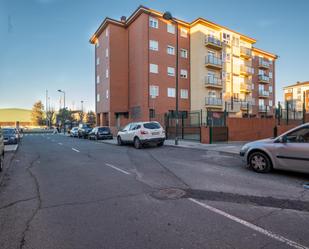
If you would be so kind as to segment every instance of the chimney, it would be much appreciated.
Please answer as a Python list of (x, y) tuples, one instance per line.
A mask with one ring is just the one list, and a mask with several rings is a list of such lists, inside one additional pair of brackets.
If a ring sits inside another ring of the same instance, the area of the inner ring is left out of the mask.
[(126, 16), (121, 16), (121, 18), (120, 18), (122, 23), (125, 23), (126, 21)]

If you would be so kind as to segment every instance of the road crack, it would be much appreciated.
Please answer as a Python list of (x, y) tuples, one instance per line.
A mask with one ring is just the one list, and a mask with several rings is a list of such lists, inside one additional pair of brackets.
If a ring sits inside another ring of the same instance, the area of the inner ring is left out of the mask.
[(25, 202), (32, 200), (37, 199), (37, 197), (29, 197), (29, 198), (18, 200), (10, 203), (1, 207), (0, 206), (0, 210), (8, 208), (20, 203)]
[(34, 174), (31, 169), (35, 166), (35, 163), (39, 161), (40, 157), (40, 155), (38, 155), (30, 164), (30, 166), (26, 168), (26, 170), (34, 181), (35, 184), (36, 196), (34, 199), (38, 200), (38, 204), (36, 208), (30, 218), (27, 220), (25, 228), (23, 232), (22, 233), (22, 237), (20, 241), (19, 249), (23, 249), (24, 246), (26, 242), (25, 237), (26, 237), (26, 233), (30, 230), (30, 225), (37, 213), (41, 208), (42, 203), (40, 191), (40, 186), (38, 180)]

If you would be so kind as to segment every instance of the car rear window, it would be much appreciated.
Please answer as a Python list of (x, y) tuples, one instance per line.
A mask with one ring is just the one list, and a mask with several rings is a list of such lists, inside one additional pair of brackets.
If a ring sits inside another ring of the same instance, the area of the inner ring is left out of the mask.
[(14, 134), (15, 132), (15, 130), (11, 129), (3, 129), (3, 133), (6, 134)]
[(98, 129), (100, 133), (101, 132), (102, 132), (106, 131), (109, 132), (111, 130), (107, 127), (102, 127)]
[(151, 122), (149, 123), (145, 123), (143, 124), (144, 128), (149, 129), (160, 129), (161, 127), (159, 123)]

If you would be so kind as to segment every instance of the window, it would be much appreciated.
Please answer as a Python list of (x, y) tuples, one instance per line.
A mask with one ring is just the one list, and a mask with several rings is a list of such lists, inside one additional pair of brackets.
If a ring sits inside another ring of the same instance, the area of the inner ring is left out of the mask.
[(106, 78), (110, 77), (109, 76), (109, 71), (110, 70), (106, 69)]
[(231, 60), (230, 53), (222, 52), (222, 60), (225, 62), (229, 62)]
[(97, 94), (97, 102), (100, 102), (100, 94)]
[(109, 52), (108, 48), (106, 48), (105, 53), (105, 57), (108, 58), (109, 56)]
[(181, 89), (180, 92), (180, 98), (184, 99), (188, 99), (188, 90), (186, 89)]
[(157, 30), (159, 26), (158, 23), (158, 19), (151, 17), (149, 19), (149, 26), (153, 28), (157, 28)]
[(182, 69), (180, 71), (180, 77), (183, 78), (187, 78), (187, 71), (188, 70)]
[(160, 129), (161, 127), (161, 125), (157, 122), (148, 122), (150, 123), (145, 123), (143, 124), (144, 128), (149, 129)]
[(286, 136), (287, 138), (287, 142), (290, 143), (309, 143), (309, 126), (306, 126), (291, 132)]
[(188, 58), (188, 51), (185, 49), (181, 49), (181, 53), (180, 53), (182, 58)]
[(154, 85), (150, 85), (150, 87), (149, 92), (150, 96), (155, 97), (159, 96), (159, 87)]
[(172, 46), (167, 46), (167, 53), (171, 55), (175, 55), (175, 48)]
[(106, 99), (110, 98), (109, 97), (109, 90), (107, 88), (106, 93)]
[(158, 65), (156, 64), (150, 64), (150, 72), (153, 73), (158, 73)]
[(264, 99), (259, 99), (259, 106), (264, 106)]
[(110, 36), (109, 35), (109, 29), (107, 28), (105, 32), (106, 37)]
[(271, 80), (273, 76), (272, 72), (269, 72), (269, 77)]
[(297, 88), (297, 94), (301, 94), (301, 88)]
[(96, 83), (99, 84), (100, 82), (100, 77), (101, 76), (97, 75)]
[(188, 30), (182, 27), (180, 29), (180, 35), (181, 37), (185, 37), (185, 39), (188, 35)]
[(100, 63), (100, 58), (98, 57), (96, 61), (96, 65), (99, 65)]
[(258, 74), (260, 75), (264, 75), (264, 70), (259, 69)]
[(170, 33), (175, 34), (175, 25), (171, 24), (168, 23), (167, 26), (167, 32)]
[(273, 87), (271, 86), (269, 86), (269, 92), (272, 93), (273, 91)]
[(168, 97), (173, 97), (174, 99), (176, 95), (175, 92), (175, 88), (169, 88), (168, 87), (167, 92)]
[(222, 35), (222, 39), (224, 43), (229, 44), (230, 44), (230, 34), (224, 33)]
[(97, 39), (96, 43), (96, 47), (99, 48), (100, 44), (99, 39)]
[(269, 100), (269, 106), (272, 107), (273, 105), (273, 101), (271, 100)]
[(152, 40), (150, 40), (149, 43), (149, 49), (154, 51), (158, 51), (158, 41)]
[(175, 76), (175, 68), (171, 67), (167, 67), (167, 74), (170, 76)]

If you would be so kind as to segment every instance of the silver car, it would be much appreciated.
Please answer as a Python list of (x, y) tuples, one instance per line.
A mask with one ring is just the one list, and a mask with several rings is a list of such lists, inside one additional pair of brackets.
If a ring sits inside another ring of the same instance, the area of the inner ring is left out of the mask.
[(245, 144), (241, 149), (240, 154), (247, 165), (255, 171), (260, 173), (264, 173), (268, 172), (272, 169), (276, 169), (291, 170), (300, 172), (309, 173), (309, 123), (307, 123), (290, 130), (276, 138), (275, 138), (256, 141)]

